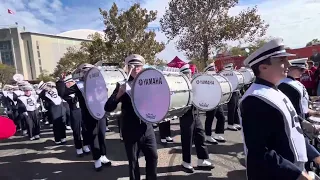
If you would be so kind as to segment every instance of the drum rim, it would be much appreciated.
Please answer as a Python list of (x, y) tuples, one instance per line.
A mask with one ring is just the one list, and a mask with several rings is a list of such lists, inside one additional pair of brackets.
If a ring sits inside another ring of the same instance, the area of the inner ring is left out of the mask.
[(249, 84), (254, 81), (255, 77), (255, 76), (252, 69), (246, 67), (245, 69), (241, 69), (237, 70), (243, 75), (244, 78), (243, 72), (239, 71), (242, 70), (244, 70), (249, 73), (253, 75), (250, 81), (247, 82), (249, 83), (244, 82), (245, 85)]
[[(234, 92), (240, 90), (240, 88), (244, 86), (245, 85), (244, 81), (244, 77), (242, 73), (235, 70), (221, 70), (223, 71), (219, 72), (219, 75), (223, 76), (221, 73), (225, 71), (231, 71), (233, 73), (234, 72), (238, 72), (243, 78), (243, 83), (241, 83), (239, 82), (237, 87), (233, 90), (231, 91)], [(230, 83), (231, 85), (231, 82), (229, 80), (228, 78), (228, 80)]]
[(169, 86), (168, 84), (169, 94), (169, 106), (167, 112), (161, 120), (155, 122), (151, 122), (147, 120), (144, 119), (135, 106), (134, 101), (134, 94), (135, 90), (134, 85), (135, 85), (137, 80), (138, 80), (138, 78), (143, 72), (151, 70), (157, 71), (163, 76), (165, 81), (166, 81), (166, 79), (161, 71), (157, 69), (153, 68), (145, 68), (141, 71), (140, 71), (134, 79), (132, 84), (131, 91), (132, 97), (131, 95), (131, 100), (132, 106), (135, 112), (136, 116), (138, 116), (138, 118), (147, 123), (158, 123), (164, 120), (168, 114), (169, 110), (170, 110), (171, 98), (170, 99), (171, 95), (171, 91)]
[[(219, 106), (219, 104), (213, 108), (209, 109), (204, 109), (200, 107), (197, 106), (194, 102), (194, 97), (192, 93), (192, 105), (194, 106), (201, 111), (206, 111), (204, 112), (209, 111), (211, 111), (217, 107)], [(199, 75), (193, 78), (192, 79), (190, 82), (192, 88), (192, 84), (195, 79), (200, 76), (205, 75), (203, 76), (208, 76), (213, 77), (213, 76), (212, 74), (202, 73), (204, 74), (199, 74)], [(222, 95), (222, 90), (220, 87), (220, 89)], [(229, 81), (228, 83), (230, 83)]]
[[(87, 91), (86, 88), (87, 87), (86, 84), (87, 77), (90, 71), (92, 71), (92, 69), (97, 69), (102, 76), (101, 71), (100, 69), (96, 67), (91, 67), (93, 68), (90, 68), (87, 72), (84, 77), (83, 84), (84, 82), (84, 92), (85, 98), (84, 96), (86, 106), (90, 115), (94, 118), (94, 119), (99, 120), (103, 119), (106, 115), (106, 111), (104, 111), (104, 113), (101, 119), (100, 119), (96, 117), (95, 116), (91, 111), (89, 107), (90, 107), (87, 102), (86, 91)], [(104, 80), (105, 85), (106, 87), (106, 83)], [(108, 99), (110, 97), (107, 97), (107, 101)]]

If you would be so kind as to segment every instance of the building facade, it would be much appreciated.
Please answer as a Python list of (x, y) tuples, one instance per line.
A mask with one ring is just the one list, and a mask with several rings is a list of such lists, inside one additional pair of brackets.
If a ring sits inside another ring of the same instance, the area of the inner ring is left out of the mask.
[(20, 32), (18, 28), (14, 27), (15, 28), (6, 28), (0, 29), (0, 57), (1, 63), (13, 66), (16, 68), (16, 72), (24, 75), (26, 80), (35, 80), (39, 75), (45, 71), (52, 74), (57, 64), (57, 63), (67, 50), (67, 48), (72, 47), (80, 47), (81, 42), (86, 41), (91, 41), (88, 38), (89, 35), (97, 32), (103, 34), (102, 32), (91, 30), (76, 30), (70, 31), (57, 35), (53, 35), (30, 32)]

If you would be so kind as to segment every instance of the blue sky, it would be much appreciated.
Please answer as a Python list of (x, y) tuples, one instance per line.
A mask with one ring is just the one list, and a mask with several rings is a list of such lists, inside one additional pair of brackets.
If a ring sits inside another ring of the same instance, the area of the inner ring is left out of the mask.
[[(97, 8), (108, 9), (114, 1), (108, 0), (0, 0), (0, 27), (8, 27), (18, 21), (20, 29), (24, 25), (27, 31), (56, 34), (66, 31), (77, 29), (90, 29), (103, 31), (103, 24), (99, 12)], [(282, 37), (288, 46), (293, 48), (297, 47), (301, 47), (314, 38), (319, 38), (318, 29), (320, 26), (319, 16), (320, 2), (317, 0), (240, 0), (240, 3), (230, 11), (230, 15), (236, 15), (242, 10), (257, 5), (261, 16), (270, 26), (267, 32), (267, 36)], [(142, 6), (150, 10), (158, 10), (158, 19), (163, 15), (169, 0), (140, 0)], [(167, 45), (165, 50), (157, 56), (169, 61), (177, 55), (183, 59), (185, 59), (182, 52), (178, 52), (175, 48), (174, 41)], [(139, 0), (114, 0), (122, 8), (128, 8), (134, 2)], [(163, 33), (157, 31), (157, 40), (166, 42), (167, 40)], [(13, 15), (7, 14), (7, 8), (12, 10), (16, 13)], [(155, 21), (149, 26), (157, 26), (159, 21)], [(239, 42), (230, 42), (231, 45), (237, 45)]]

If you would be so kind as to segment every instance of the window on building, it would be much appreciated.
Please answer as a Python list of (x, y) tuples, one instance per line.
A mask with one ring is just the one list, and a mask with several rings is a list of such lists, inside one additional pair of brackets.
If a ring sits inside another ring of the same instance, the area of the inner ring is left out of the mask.
[(42, 63), (41, 65), (41, 59), (38, 59), (38, 62), (41, 67)]
[(40, 72), (40, 73), (44, 73), (43, 72), (42, 66), (39, 66)]
[(36, 41), (37, 50), (39, 50), (39, 43), (40, 42)]
[(31, 74), (31, 79), (34, 79), (33, 73), (32, 62), (33, 60), (31, 56), (31, 52), (30, 48), (31, 44), (30, 46), (28, 39), (26, 43), (27, 43), (27, 49), (29, 61), (29, 65)]
[(3, 50), (11, 50), (11, 41), (0, 41), (0, 48), (1, 52)]
[(40, 51), (37, 51), (38, 57), (38, 58), (42, 57), (40, 55)]

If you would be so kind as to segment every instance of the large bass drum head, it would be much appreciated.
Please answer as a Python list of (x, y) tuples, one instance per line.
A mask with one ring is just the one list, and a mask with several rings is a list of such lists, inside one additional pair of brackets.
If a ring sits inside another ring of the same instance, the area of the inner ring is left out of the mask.
[(240, 83), (239, 81), (243, 81), (243, 79), (239, 80), (239, 78), (235, 72), (237, 71), (233, 71), (225, 70), (223, 72), (222, 70), (219, 74), (225, 77), (226, 78), (227, 78), (231, 85), (232, 89), (232, 91), (235, 91), (238, 87)]
[(242, 74), (244, 78), (244, 84), (249, 84), (254, 78), (254, 74), (252, 70), (247, 68), (242, 68), (244, 69), (240, 69), (239, 72), (242, 73)]
[(211, 75), (207, 74), (203, 74), (195, 77), (191, 82), (192, 86), (193, 99), (193, 105), (199, 109), (200, 110), (205, 111), (209, 111), (213, 109), (218, 105), (222, 95), (221, 94), (221, 89), (218, 83), (215, 78)]
[(106, 84), (105, 79), (103, 75), (98, 68), (94, 67), (87, 72), (85, 77), (84, 80), (85, 95), (86, 103), (88, 110), (92, 117), (98, 120), (102, 119), (105, 115), (106, 111), (105, 113), (104, 106), (108, 99), (108, 89), (106, 88)]
[(137, 116), (144, 121), (152, 123), (157, 123), (163, 120), (166, 116), (169, 110), (170, 106), (170, 89), (168, 84), (163, 74), (158, 70), (151, 68), (146, 68), (142, 72), (138, 74), (133, 83), (132, 88), (132, 100), (133, 106)]

